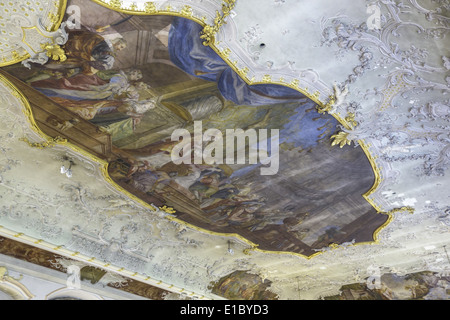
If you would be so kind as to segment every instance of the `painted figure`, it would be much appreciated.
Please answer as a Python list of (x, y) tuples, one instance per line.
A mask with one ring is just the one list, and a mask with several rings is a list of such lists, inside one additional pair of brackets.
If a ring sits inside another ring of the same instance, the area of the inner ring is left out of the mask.
[(52, 62), (52, 63), (46, 65), (47, 68), (56, 69), (79, 68), (81, 73), (86, 74), (94, 74), (99, 71), (112, 69), (115, 59), (115, 53), (126, 48), (126, 41), (122, 38), (119, 37), (112, 40), (107, 40), (97, 33), (86, 31), (74, 31), (69, 33), (69, 39), (63, 48), (68, 59), (63, 63)]

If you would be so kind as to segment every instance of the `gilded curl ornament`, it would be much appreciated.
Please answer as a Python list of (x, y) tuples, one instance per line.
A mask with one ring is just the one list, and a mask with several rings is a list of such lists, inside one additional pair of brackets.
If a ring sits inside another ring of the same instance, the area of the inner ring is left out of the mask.
[(216, 17), (213, 25), (206, 25), (203, 29), (200, 37), (203, 41), (203, 45), (208, 46), (214, 43), (215, 36), (219, 31), (222, 26), (226, 23), (226, 18), (228, 17), (235, 6), (236, 0), (224, 0), (222, 7), (222, 14), (218, 11), (216, 11)]

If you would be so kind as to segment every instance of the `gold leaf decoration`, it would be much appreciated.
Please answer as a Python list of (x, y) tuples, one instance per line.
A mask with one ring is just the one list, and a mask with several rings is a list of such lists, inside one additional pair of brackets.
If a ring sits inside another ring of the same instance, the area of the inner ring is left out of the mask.
[(400, 212), (406, 212), (410, 214), (414, 214), (415, 210), (414, 208), (406, 206), (403, 207), (394, 209), (388, 212), (388, 214), (392, 214)]
[(193, 15), (193, 12), (191, 7), (187, 5), (181, 10), (180, 14), (181, 13), (184, 17), (185, 16), (189, 17)]
[(159, 207), (159, 209), (167, 213), (172, 214), (176, 213), (176, 209), (175, 211), (173, 208), (165, 206), (161, 206), (163, 207)]
[(319, 105), (318, 110), (318, 112), (322, 114), (323, 114), (332, 110), (333, 107), (336, 102), (336, 100), (335, 96), (331, 96), (330, 95), (329, 100), (325, 105), (321, 107)]
[(272, 79), (270, 75), (266, 75), (262, 78), (262, 82), (268, 83), (272, 81)]
[(234, 8), (236, 0), (224, 0), (222, 4), (222, 14), (218, 11), (216, 11), (216, 17), (214, 20), (214, 25), (206, 25), (203, 29), (200, 37), (203, 41), (203, 45), (208, 46), (215, 42), (214, 41), (215, 36), (223, 25), (226, 23), (225, 18), (230, 15), (232, 9)]
[(348, 139), (348, 137), (349, 133), (345, 132), (340, 132), (337, 134), (332, 136), (331, 139), (333, 139), (332, 146), (339, 145), (341, 149), (342, 148), (346, 145), (350, 145), (351, 144), (351, 140)]
[(224, 58), (228, 58), (231, 52), (232, 51), (228, 48), (224, 49), (221, 53), (222, 54)]
[(300, 81), (298, 79), (294, 79), (290, 84), (290, 86), (294, 88), (298, 88)]
[(122, 1), (120, 0), (110, 0), (109, 5), (114, 8), (118, 9), (121, 8), (122, 4)]
[(66, 139), (59, 136), (52, 138), (45, 142), (41, 143), (33, 143), (26, 138), (21, 138), (20, 141), (24, 141), (25, 142), (31, 147), (41, 149), (50, 148), (54, 146), (59, 143), (66, 143), (67, 141), (67, 139)]
[(59, 60), (62, 62), (66, 60), (67, 58), (63, 49), (57, 44), (52, 44), (49, 43), (41, 45), (41, 48), (46, 51), (46, 55), (52, 59), (53, 60)]
[(348, 113), (348, 114), (345, 119), (346, 122), (352, 127), (356, 127), (358, 124), (355, 119), (355, 114), (353, 113)]
[(243, 68), (239, 70), (238, 69), (238, 73), (242, 78), (246, 78), (249, 71), (249, 68), (247, 67), (245, 67)]
[(47, 31), (51, 31), (52, 30), (52, 26), (56, 26), (58, 23), (60, 19), (60, 17), (59, 13), (50, 13), (49, 12), (48, 17), (51, 23), (51, 24), (52, 25), (47, 27)]
[(147, 13), (156, 13), (158, 11), (154, 3), (152, 2), (146, 2), (144, 6), (144, 11)]

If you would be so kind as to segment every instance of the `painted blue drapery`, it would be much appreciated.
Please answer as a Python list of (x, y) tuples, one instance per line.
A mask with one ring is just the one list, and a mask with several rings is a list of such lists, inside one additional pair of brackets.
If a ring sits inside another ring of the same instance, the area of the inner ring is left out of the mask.
[(172, 62), (178, 67), (189, 74), (205, 80), (217, 82), (219, 90), (225, 99), (232, 101), (238, 105), (255, 106), (270, 105), (279, 103), (300, 102), (296, 113), (284, 127), (280, 129), (280, 143), (291, 143), (296, 147), (301, 147), (305, 149), (315, 146), (327, 130), (332, 133), (338, 123), (334, 117), (326, 114), (320, 114), (316, 111), (314, 102), (310, 100), (306, 103), (307, 98), (299, 92), (291, 88), (279, 85), (267, 84), (249, 85), (243, 80), (239, 76), (215, 51), (208, 46), (204, 46), (200, 37), (202, 27), (191, 20), (175, 17), (169, 35), (169, 51)]
[(239, 105), (265, 105), (284, 102), (291, 102), (300, 99), (304, 99), (305, 96), (293, 89), (284, 86), (267, 84), (249, 85), (237, 75), (231, 67), (223, 61), (217, 53), (209, 47), (203, 45), (200, 38), (200, 34), (202, 27), (198, 24), (190, 20), (182, 18), (174, 18), (172, 26), (169, 35), (169, 51), (172, 62), (178, 67), (189, 74), (205, 80), (213, 81), (217, 82), (221, 94), (227, 99)]

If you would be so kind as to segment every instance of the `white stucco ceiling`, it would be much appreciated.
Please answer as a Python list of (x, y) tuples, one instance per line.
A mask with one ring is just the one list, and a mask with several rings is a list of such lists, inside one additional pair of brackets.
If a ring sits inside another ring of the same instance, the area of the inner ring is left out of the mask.
[[(297, 299), (301, 289), (301, 298), (312, 298), (337, 293), (341, 285), (361, 280), (368, 276), (370, 266), (380, 266), (385, 271), (405, 273), (431, 269), (440, 271), (449, 267), (443, 246), (449, 244), (450, 213), (449, 208), (450, 117), (449, 96), (450, 74), (449, 5), (447, 1), (427, 0), (372, 1), (380, 10), (381, 30), (368, 30), (366, 24), (371, 14), (366, 11), (369, 1), (283, 1), (238, 0), (232, 12), (216, 37), (214, 47), (220, 52), (229, 51), (227, 61), (239, 70), (247, 68), (246, 80), (251, 83), (263, 82), (269, 74), (272, 83), (287, 85), (294, 83), (298, 90), (312, 97), (318, 90), (317, 103), (326, 104), (334, 91), (333, 85), (348, 86), (348, 96), (330, 112), (341, 119), (354, 112), (357, 127), (343, 129), (354, 143), (365, 143), (380, 172), (380, 184), (369, 197), (379, 210), (385, 212), (405, 206), (414, 207), (413, 215), (401, 210), (394, 213), (394, 220), (380, 233), (377, 244), (353, 246), (328, 251), (310, 260), (296, 256), (272, 254), (254, 251), (249, 256), (242, 252), (250, 245), (232, 237), (235, 255), (227, 254), (227, 237), (210, 234), (172, 221), (163, 211), (154, 211), (121, 193), (104, 178), (102, 164), (66, 145), (43, 150), (32, 148), (18, 139), (25, 136), (38, 142), (44, 139), (32, 129), (28, 119), (23, 112), (26, 108), (13, 88), (2, 82), (0, 86), (2, 115), (0, 119), (0, 208), (0, 234), (30, 243), (40, 238), (48, 249), (57, 247), (60, 254), (80, 253), (86, 260), (107, 247), (107, 256), (98, 257), (98, 266), (104, 266), (106, 262), (132, 274), (137, 273), (154, 284), (161, 280), (165, 288), (175, 285), (172, 290), (189, 290), (199, 296), (218, 298), (208, 292), (208, 284), (235, 270), (249, 270), (273, 282), (271, 289), (283, 299)], [(172, 5), (172, 12), (180, 12), (187, 4), (192, 10), (192, 17), (212, 25), (216, 10), (221, 10), (221, 1), (153, 1), (158, 9)], [(58, 172), (63, 155), (73, 157), (77, 163), (73, 179), (69, 180)], [(98, 2), (129, 11), (132, 2)], [(141, 15), (145, 1), (134, 1)], [(17, 45), (17, 37), (12, 37), (9, 46)], [(8, 42), (8, 37), (3, 36), (2, 45)], [(116, 238), (121, 233), (127, 237)]]

